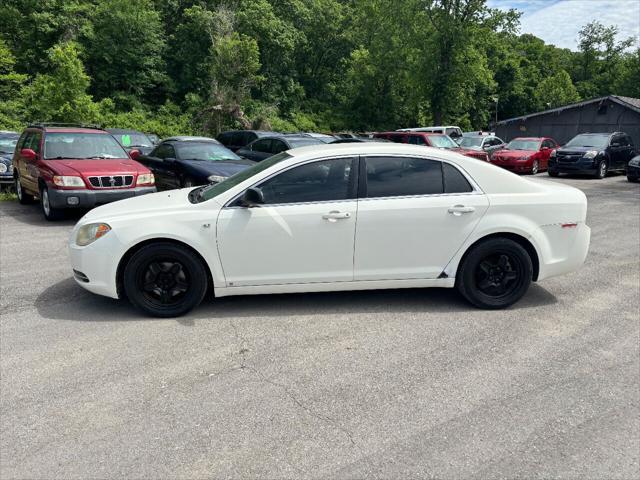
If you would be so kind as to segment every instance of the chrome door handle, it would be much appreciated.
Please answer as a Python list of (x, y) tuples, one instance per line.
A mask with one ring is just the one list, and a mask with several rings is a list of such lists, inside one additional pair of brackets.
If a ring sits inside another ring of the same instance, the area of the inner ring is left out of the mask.
[(332, 211), (328, 213), (323, 215), (322, 218), (329, 221), (330, 222), (335, 222), (340, 219), (345, 219), (350, 218), (351, 214), (347, 212)]
[(456, 205), (452, 207), (450, 207), (447, 212), (456, 216), (460, 216), (464, 214), (471, 213), (475, 211), (475, 207), (468, 207), (461, 205)]

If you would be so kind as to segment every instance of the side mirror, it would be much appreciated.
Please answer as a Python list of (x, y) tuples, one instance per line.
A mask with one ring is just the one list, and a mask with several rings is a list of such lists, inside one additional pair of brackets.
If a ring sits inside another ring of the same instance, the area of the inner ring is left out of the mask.
[(541, 147), (541, 151), (547, 151), (551, 149), (548, 147)]
[(140, 151), (136, 149), (132, 149), (129, 153), (129, 155), (132, 160), (136, 160), (141, 156), (141, 152)]
[(264, 204), (264, 195), (261, 189), (256, 187), (253, 187), (246, 190), (240, 199), (240, 205), (247, 208), (251, 208), (259, 206)]
[(28, 161), (32, 161), (36, 159), (37, 155), (34, 150), (27, 148), (26, 149), (22, 149), (20, 152), (20, 156), (24, 158), (24, 159)]
[(621, 146), (621, 144), (617, 142), (613, 142), (612, 144), (611, 142), (611, 147), (616, 148)]

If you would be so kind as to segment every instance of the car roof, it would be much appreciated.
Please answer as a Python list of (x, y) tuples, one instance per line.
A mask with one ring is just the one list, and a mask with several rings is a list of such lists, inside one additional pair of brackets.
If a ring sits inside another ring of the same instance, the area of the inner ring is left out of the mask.
[[(94, 134), (111, 135), (108, 131), (93, 128), (75, 127), (46, 127), (44, 130), (47, 133), (81, 133)], [(43, 130), (42, 128), (29, 128), (32, 130)]]
[(193, 142), (206, 143), (210, 143), (221, 144), (218, 140), (209, 137), (191, 136), (174, 136), (163, 139), (162, 143), (169, 142)]
[(551, 137), (516, 137), (511, 140), (541, 140), (548, 139)]
[(114, 134), (114, 133), (119, 134), (123, 134), (132, 133), (146, 135), (144, 132), (133, 129), (112, 128), (106, 129), (107, 132)]

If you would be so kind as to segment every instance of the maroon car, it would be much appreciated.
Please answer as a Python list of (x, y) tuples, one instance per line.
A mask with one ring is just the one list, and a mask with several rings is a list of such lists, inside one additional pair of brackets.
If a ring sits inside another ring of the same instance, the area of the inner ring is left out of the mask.
[(373, 135), (374, 138), (379, 138), (388, 140), (393, 142), (429, 146), (436, 148), (446, 149), (470, 157), (485, 161), (490, 161), (487, 152), (462, 148), (447, 135), (444, 134), (425, 132), (395, 131), (389, 132), (380, 132)]
[(13, 159), (15, 188), (20, 203), (25, 204), (39, 198), (45, 219), (53, 220), (62, 216), (65, 208), (90, 208), (98, 205), (156, 191), (154, 177), (148, 168), (133, 160), (112, 135), (97, 127), (44, 124), (28, 126), (18, 141)]
[(558, 147), (557, 143), (552, 138), (544, 137), (519, 137), (510, 141), (505, 148), (495, 151), (492, 156), (490, 161), (493, 164), (517, 173), (525, 173), (536, 174), (540, 171), (546, 171), (548, 168), (549, 158), (552, 151)]

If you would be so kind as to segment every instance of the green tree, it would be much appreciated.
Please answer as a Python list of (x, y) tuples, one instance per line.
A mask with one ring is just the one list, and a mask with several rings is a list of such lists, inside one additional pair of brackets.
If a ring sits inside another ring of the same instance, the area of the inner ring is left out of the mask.
[(87, 91), (91, 80), (84, 70), (83, 64), (79, 57), (79, 49), (77, 44), (73, 42), (67, 42), (56, 45), (48, 51), (50, 73), (36, 75), (32, 83), (24, 88), (24, 97), (26, 117), (29, 121), (84, 122), (97, 120), (98, 108)]
[(542, 80), (537, 86), (534, 94), (537, 104), (538, 109), (545, 109), (552, 108), (576, 102), (580, 100), (580, 96), (569, 75), (564, 69)]
[(93, 29), (84, 37), (83, 42), (86, 46), (87, 70), (93, 80), (91, 92), (99, 99), (119, 95), (123, 100), (124, 106), (128, 106), (126, 100), (128, 96), (160, 104), (170, 87), (169, 80), (165, 73), (165, 65), (163, 57), (165, 45), (164, 30), (158, 12), (154, 10), (149, 0), (101, 0), (97, 6), (93, 20)]
[(0, 129), (19, 129), (21, 125), (21, 120), (23, 107), (22, 96), (22, 89), (27, 77), (25, 74), (19, 74), (15, 72), (15, 57), (4, 40), (0, 39)]

